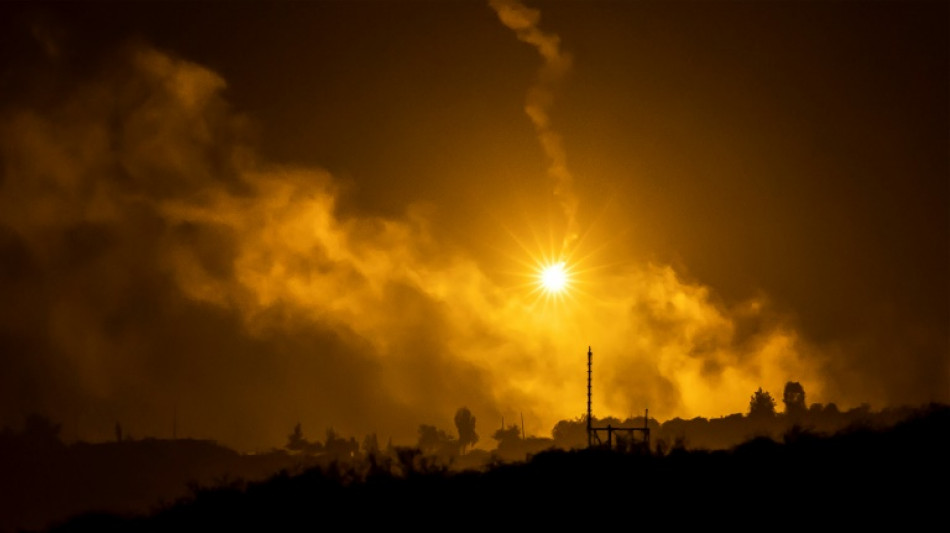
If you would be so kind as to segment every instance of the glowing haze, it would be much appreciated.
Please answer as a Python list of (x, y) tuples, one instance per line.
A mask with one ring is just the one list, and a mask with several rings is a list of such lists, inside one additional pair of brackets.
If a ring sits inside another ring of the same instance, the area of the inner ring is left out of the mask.
[[(25, 413), (42, 412), (64, 423), (65, 437), (107, 439), (118, 420), (135, 436), (168, 436), (174, 420), (181, 434), (214, 438), (241, 448), (280, 446), (296, 421), (317, 438), (328, 428), (411, 443), (420, 422), (451, 429), (452, 414), (463, 405), (490, 427), (521, 411), (529, 433), (547, 435), (558, 420), (583, 414), (587, 345), (594, 347), (595, 415), (627, 416), (648, 407), (656, 418), (717, 416), (746, 410), (750, 393), (762, 385), (778, 396), (786, 380), (802, 382), (811, 401), (855, 405), (948, 400), (947, 218), (946, 167), (929, 147), (945, 145), (946, 108), (921, 125), (886, 116), (919, 139), (914, 147), (893, 140), (891, 165), (924, 158), (912, 188), (886, 172), (861, 183), (889, 184), (918, 210), (887, 227), (914, 230), (894, 260), (863, 250), (889, 234), (868, 237), (853, 223), (886, 197), (872, 190), (811, 201), (816, 213), (842, 213), (838, 247), (807, 247), (833, 226), (815, 225), (810, 212), (776, 219), (799, 192), (756, 195), (745, 174), (774, 166), (776, 184), (826, 183), (844, 161), (879, 151), (810, 160), (817, 177), (784, 178), (803, 145), (759, 147), (763, 152), (709, 154), (704, 142), (686, 143), (688, 119), (643, 81), (641, 98), (664, 106), (663, 123), (651, 111), (622, 104), (600, 67), (625, 84), (657, 74), (662, 68), (636, 54), (645, 45), (695, 48), (688, 38), (671, 46), (662, 30), (646, 28), (621, 48), (622, 25), (652, 13), (660, 29), (682, 15), (684, 32), (708, 15), (608, 3), (552, 5), (553, 21), (518, 2), (491, 0), (490, 7), (462, 3), (246, 5), (219, 21), (216, 4), (196, 6), (194, 25), (168, 26), (181, 7), (119, 6), (113, 15), (142, 29), (132, 36), (70, 6), (10, 9), (8, 38), (33, 55), (6, 54), (0, 135), (0, 275), (1, 423), (17, 425)], [(701, 157), (736, 203), (712, 216), (692, 199), (680, 160)], [(256, 8), (267, 13), (259, 59), (239, 41), (225, 36), (233, 51), (206, 35), (201, 20), (215, 20), (236, 31), (257, 24)], [(880, 259), (857, 277), (878, 282), (875, 299), (833, 271), (853, 255)], [(638, 108), (653, 138), (636, 129), (617, 147), (620, 116)], [(749, 13), (724, 18), (751, 32), (760, 21), (754, 7)], [(753, 252), (731, 249), (725, 236), (741, 227)], [(825, 311), (844, 297), (858, 317), (847, 321)], [(804, 135), (826, 125), (780, 114)], [(710, 80), (711, 106), (732, 102), (721, 86)], [(770, 99), (786, 93), (775, 80), (756, 78)], [(763, 20), (786, 32), (798, 22), (767, 14)], [(946, 71), (923, 71), (946, 95)], [(573, 145), (584, 173), (572, 174), (566, 164)], [(706, 118), (752, 128), (739, 110), (737, 116)], [(748, 96), (741, 100), (761, 110), (781, 104)], [(281, 34), (314, 40), (311, 45), (279, 44)], [(834, 272), (809, 283), (816, 260)], [(328, 25), (323, 32), (294, 24), (297, 19)], [(346, 31), (363, 28), (365, 41), (351, 42)], [(915, 25), (935, 18), (901, 11)], [(601, 128), (603, 147), (582, 136)], [(742, 77), (761, 72), (724, 62)], [(379, 58), (372, 39), (392, 40)], [(921, 43), (941, 63), (946, 50)], [(603, 157), (630, 153), (629, 166)], [(827, 251), (825, 256), (797, 257), (804, 249)], [(95, 32), (102, 43), (75, 44)], [(788, 275), (761, 275), (769, 264)], [(416, 96), (434, 90), (450, 100)], [(933, 287), (918, 291), (912, 276)], [(603, 103), (588, 97), (601, 86)], [(857, 122), (861, 108), (843, 112)]]

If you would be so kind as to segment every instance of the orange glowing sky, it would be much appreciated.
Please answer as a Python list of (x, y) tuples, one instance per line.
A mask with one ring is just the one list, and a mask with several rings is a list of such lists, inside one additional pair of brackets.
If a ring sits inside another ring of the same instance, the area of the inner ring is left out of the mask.
[(450, 429), (454, 410), (467, 405), (484, 428), (523, 413), (528, 433), (547, 435), (557, 421), (584, 413), (587, 346), (595, 357), (595, 414), (625, 417), (648, 408), (659, 419), (742, 413), (756, 387), (778, 393), (787, 380), (802, 382), (811, 402), (882, 406), (950, 400), (950, 220), (947, 4), (923, 2), (779, 3), (582, 2), (534, 3), (492, 2), (6, 3), (0, 9), (3, 45), (0, 49), (0, 354), (0, 424), (17, 425), (26, 413), (41, 412), (63, 422), (66, 438), (107, 439), (117, 419), (134, 435), (168, 436), (174, 415), (180, 432), (247, 449), (280, 446), (297, 421), (318, 436), (326, 429), (411, 443), (420, 422)]

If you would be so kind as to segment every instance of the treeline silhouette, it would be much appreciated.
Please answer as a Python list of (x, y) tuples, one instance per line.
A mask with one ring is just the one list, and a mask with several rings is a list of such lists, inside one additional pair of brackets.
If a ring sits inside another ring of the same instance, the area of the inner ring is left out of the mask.
[(214, 530), (298, 531), (343, 527), (358, 530), (373, 527), (411, 531), (496, 529), (563, 530), (570, 526), (681, 529), (719, 527), (746, 529), (859, 528), (894, 521), (902, 530), (945, 523), (947, 452), (950, 441), (950, 405), (932, 405), (915, 410), (909, 418), (885, 430), (856, 425), (830, 435), (821, 435), (796, 427), (778, 441), (761, 436), (726, 450), (691, 450), (675, 447), (661, 453), (651, 449), (629, 454), (607, 449), (545, 450), (522, 462), (492, 464), (483, 469), (451, 470), (445, 463), (430, 460), (416, 448), (398, 448), (394, 456), (370, 454), (360, 461), (339, 461), (293, 473), (285, 471), (265, 481), (226, 483), (194, 490), (193, 494), (146, 516), (87, 514), (54, 527), (51, 531), (153, 531)]
[[(703, 468), (724, 468), (739, 456), (762, 453), (763, 469), (781, 468), (789, 460), (800, 461), (802, 452), (813, 453), (808, 464), (852, 464), (859, 456), (868, 460), (867, 469), (879, 471), (883, 463), (897, 461), (896, 449), (915, 454), (936, 442), (946, 442), (946, 435), (924, 436), (927, 430), (947, 430), (947, 405), (893, 408), (872, 412), (867, 405), (841, 412), (834, 404), (805, 406), (805, 392), (799, 383), (788, 382), (783, 393), (784, 412), (777, 412), (773, 396), (760, 388), (751, 395), (748, 412), (716, 418), (673, 419), (662, 423), (641, 417), (594, 419), (594, 426), (650, 427), (652, 437), (649, 447), (616, 439), (613, 452), (602, 455), (587, 449), (586, 417), (557, 422), (550, 437), (528, 436), (519, 425), (503, 425), (491, 434), (494, 449), (473, 447), (480, 441), (474, 415), (464, 406), (454, 414), (455, 433), (425, 424), (419, 426), (414, 446), (381, 446), (375, 433), (358, 440), (327, 429), (324, 440), (310, 440), (299, 423), (289, 432), (284, 448), (256, 454), (241, 454), (208, 440), (130, 439), (116, 423), (116, 442), (65, 444), (59, 437), (60, 427), (45, 417), (30, 415), (20, 431), (4, 428), (0, 435), (0, 531), (19, 529), (37, 530), (82, 514), (61, 526), (67, 530), (81, 530), (83, 524), (119, 528), (157, 527), (181, 513), (215, 513), (203, 502), (250, 498), (261, 491), (285, 493), (298, 486), (305, 492), (292, 498), (310, 498), (316, 490), (338, 495), (379, 491), (386, 486), (398, 492), (419, 490), (440, 478), (465, 498), (471, 484), (491, 484), (505, 476), (556, 475), (536, 469), (559, 462), (568, 475), (549, 481), (571, 485), (577, 482), (624, 486), (635, 484), (687, 495), (693, 486), (669, 487), (656, 471), (681, 461), (694, 461)], [(574, 468), (628, 469), (633, 456), (642, 471), (629, 479), (585, 479), (595, 474), (570, 471)], [(887, 439), (895, 446), (872, 458), (866, 451)], [(784, 483), (806, 483), (789, 471)], [(917, 420), (914, 433), (900, 428)], [(711, 480), (689, 479), (689, 483), (709, 484)], [(724, 471), (718, 485), (732, 478)], [(897, 442), (899, 434), (914, 438)]]

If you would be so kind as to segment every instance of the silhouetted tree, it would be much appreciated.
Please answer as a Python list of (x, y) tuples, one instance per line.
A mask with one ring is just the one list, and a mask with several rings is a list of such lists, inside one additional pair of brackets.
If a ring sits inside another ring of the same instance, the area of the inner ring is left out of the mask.
[(798, 382), (790, 381), (786, 383), (783, 394), (783, 402), (785, 405), (785, 414), (795, 418), (800, 417), (806, 413), (805, 392), (803, 386)]
[(374, 455), (378, 454), (380, 450), (376, 433), (372, 433), (365, 436), (362, 446), (362, 450), (365, 454), (370, 455)]
[(552, 430), (552, 436), (556, 446), (566, 449), (584, 448), (587, 444), (586, 415), (583, 415), (575, 419), (559, 421)]
[(522, 432), (520, 427), (516, 425), (510, 425), (506, 428), (502, 428), (495, 431), (491, 437), (499, 442), (494, 453), (498, 457), (504, 460), (522, 460), (525, 456), (525, 442), (522, 438)]
[(285, 447), (289, 450), (308, 454), (312, 454), (321, 452), (323, 448), (319, 442), (311, 442), (306, 439), (303, 434), (301, 424), (298, 422), (295, 426), (293, 432), (288, 437), (288, 441)]
[(863, 402), (858, 406), (853, 408), (844, 413), (844, 418), (846, 419), (848, 424), (855, 425), (869, 425), (871, 418), (871, 409), (869, 403)]
[(418, 430), (419, 437), (418, 442), (418, 447), (423, 453), (432, 454), (441, 454), (455, 442), (453, 438), (444, 431), (433, 426), (422, 424)]
[(512, 443), (521, 440), (521, 430), (519, 426), (515, 425), (509, 425), (508, 428), (503, 428), (496, 431), (495, 432), (492, 437), (499, 442), (499, 446), (500, 446), (506, 443)]
[(354, 457), (359, 448), (359, 444), (353, 436), (349, 440), (339, 436), (332, 428), (328, 428), (326, 434), (327, 436), (324, 445), (324, 451), (333, 458), (341, 458)]
[(419, 457), (422, 453), (419, 448), (403, 447), (400, 446), (392, 448), (391, 452), (394, 453), (397, 459), (402, 475), (407, 476), (412, 475), (418, 469)]
[(479, 437), (475, 431), (475, 426), (476, 420), (467, 407), (460, 407), (455, 415), (454, 420), (459, 436), (459, 444), (463, 453), (466, 445), (473, 445), (478, 442)]
[(286, 448), (293, 451), (302, 451), (306, 443), (305, 439), (303, 436), (301, 424), (298, 422), (295, 426), (293, 432), (288, 437), (288, 441), (286, 445)]
[(770, 393), (759, 387), (757, 391), (751, 396), (749, 414), (749, 418), (770, 418), (775, 416), (775, 402)]
[(31, 414), (26, 418), (22, 435), (23, 440), (31, 446), (54, 446), (62, 444), (59, 438), (59, 434), (61, 429), (61, 424), (54, 423), (48, 418), (44, 416), (36, 414)]
[(116, 439), (116, 443), (117, 442), (121, 443), (123, 439), (123, 432), (121, 424), (118, 422), (116, 422), (114, 430)]

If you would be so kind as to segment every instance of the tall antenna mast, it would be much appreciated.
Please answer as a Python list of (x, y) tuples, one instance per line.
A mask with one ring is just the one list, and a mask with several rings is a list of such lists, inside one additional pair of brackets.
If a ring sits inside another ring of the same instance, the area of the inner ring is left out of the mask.
[(588, 366), (587, 397), (587, 424), (588, 446), (589, 448), (592, 444), (592, 405), (591, 401), (592, 393), (592, 351), (589, 345), (588, 354)]
[[(642, 432), (643, 438), (643, 444), (646, 450), (649, 450), (650, 435), (650, 431), (648, 423), (649, 417), (649, 410), (645, 410), (643, 427), (613, 427), (610, 423), (603, 427), (593, 427), (592, 404), (592, 350), (590, 346), (588, 348), (588, 359), (587, 402), (587, 420), (588, 448), (592, 447), (596, 440), (598, 447), (602, 446), (602, 442), (598, 432), (606, 432), (607, 436), (606, 445), (606, 449), (613, 450), (613, 437), (614, 433), (621, 433), (632, 439), (637, 432)], [(618, 435), (618, 443), (624, 443), (624, 447), (627, 447), (625, 441), (620, 441)]]

